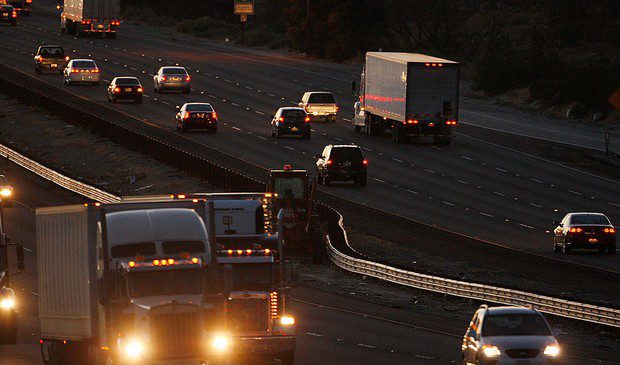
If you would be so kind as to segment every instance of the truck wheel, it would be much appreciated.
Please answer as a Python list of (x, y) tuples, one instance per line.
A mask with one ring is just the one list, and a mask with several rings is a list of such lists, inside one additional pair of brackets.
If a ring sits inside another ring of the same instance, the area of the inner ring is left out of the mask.
[(392, 130), (392, 138), (394, 142), (399, 143), (405, 143), (407, 142), (407, 138), (401, 130), (401, 129), (398, 125), (393, 129)]
[(323, 185), (326, 186), (330, 186), (331, 184), (331, 179), (328, 177), (326, 176), (322, 178)]
[(562, 253), (565, 254), (570, 254), (571, 252), (571, 247), (569, 247), (565, 242), (562, 247)]
[(612, 245), (608, 247), (606, 251), (607, 254), (612, 255), (616, 253), (616, 245)]
[(280, 364), (283, 365), (293, 365), (294, 363), (294, 358), (295, 352), (293, 351), (288, 351), (278, 355), (278, 357), (280, 360)]

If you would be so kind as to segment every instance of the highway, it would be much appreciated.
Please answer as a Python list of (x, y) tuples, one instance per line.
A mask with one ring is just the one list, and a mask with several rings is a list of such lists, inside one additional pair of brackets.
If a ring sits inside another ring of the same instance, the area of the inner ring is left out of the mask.
[[(341, 294), (301, 286), (293, 289), (292, 311), (298, 319), (298, 349), (296, 359), (296, 364), (410, 364), (445, 364), (458, 363), (460, 358), (461, 333), (469, 321), (469, 314), (456, 314), (439, 307), (431, 311), (414, 309), (405, 310), (358, 299), (345, 293)], [(20, 327), (17, 345), (0, 345), (0, 365), (41, 365), (38, 349), (39, 336), (37, 290), (37, 261), (46, 258), (37, 257), (34, 230), (34, 211), (35, 207), (83, 203), (84, 199), (17, 167), (3, 159), (0, 163), (0, 171), (10, 177), (11, 182), (16, 188), (15, 207), (4, 209), (6, 231), (16, 242), (24, 245), (26, 249), (26, 271), (11, 279), (11, 285), (16, 291), (20, 314)], [(577, 352), (587, 351), (590, 356), (568, 357), (564, 363), (582, 365), (598, 358), (596, 349), (578, 349)], [(601, 364), (619, 364), (613, 361), (596, 361)], [(575, 349), (565, 349), (569, 353), (575, 353)], [(602, 358), (610, 358), (607, 352)], [(241, 360), (234, 363), (246, 363)]]
[[(505, 147), (498, 141), (462, 126), (457, 137), (450, 146), (435, 146), (425, 143), (398, 145), (391, 142), (388, 136), (377, 138), (354, 133), (350, 124), (352, 97), (348, 95), (350, 80), (358, 74), (355, 67), (310, 62), (263, 51), (241, 52), (234, 47), (201, 41), (200, 47), (191, 40), (179, 41), (179, 35), (156, 35), (133, 24), (126, 24), (116, 40), (71, 37), (57, 34), (58, 22), (51, 3), (35, 4), (35, 11), (17, 27), (0, 27), (1, 61), (33, 75), (32, 54), (38, 45), (44, 43), (61, 44), (75, 57), (93, 58), (98, 64), (105, 80), (122, 75), (138, 76), (147, 90), (144, 105), (117, 104), (109, 106), (174, 131), (174, 106), (187, 101), (207, 101), (214, 105), (222, 123), (217, 135), (191, 133), (190, 138), (266, 168), (288, 164), (313, 170), (313, 156), (329, 143), (357, 143), (363, 147), (370, 162), (368, 187), (362, 189), (336, 185), (322, 190), (347, 199), (423, 222), (527, 251), (614, 271), (618, 271), (619, 256), (581, 255), (562, 256), (551, 252), (551, 222), (560, 219), (567, 211), (603, 211), (617, 224), (620, 220), (620, 186), (616, 180), (589, 173), (581, 173), (574, 166), (565, 166), (527, 152)], [(315, 123), (311, 141), (293, 140), (272, 140), (269, 135), (269, 118), (279, 106), (292, 105), (307, 90), (329, 90), (334, 92), (342, 107), (336, 125)], [(153, 94), (150, 74), (161, 66), (178, 64), (189, 68), (193, 79), (193, 94)], [(479, 115), (491, 112), (485, 108), (475, 110), (477, 103), (469, 103), (462, 115), (464, 122), (483, 125), (494, 119)], [(107, 105), (104, 87), (73, 86), (67, 90)], [(37, 76), (54, 85), (61, 85), (60, 77), (53, 75)]]

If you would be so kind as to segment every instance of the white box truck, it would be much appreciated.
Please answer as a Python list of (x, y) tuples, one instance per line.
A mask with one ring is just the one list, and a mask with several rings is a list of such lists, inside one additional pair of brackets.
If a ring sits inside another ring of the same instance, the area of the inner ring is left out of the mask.
[(225, 308), (227, 299), (226, 278), (214, 263), (212, 249), (202, 215), (206, 211), (203, 201), (176, 201), (172, 202), (145, 202), (110, 204), (91, 204), (40, 208), (36, 210), (36, 236), (37, 240), (41, 352), (44, 363), (61, 364), (104, 364), (143, 363), (203, 364), (230, 356), (232, 342), (226, 327)]
[(84, 36), (88, 34), (104, 34), (110, 38), (115, 38), (120, 22), (120, 0), (65, 0), (61, 6), (62, 11), (60, 22), (61, 32), (80, 36)]
[(353, 91), (359, 95), (359, 101), (355, 102), (353, 124), (357, 132), (363, 128), (368, 135), (380, 135), (386, 130), (391, 130), (393, 140), (399, 143), (405, 143), (412, 137), (432, 137), (435, 143), (449, 144), (453, 136), (452, 130), (458, 123), (459, 83), (459, 64), (453, 61), (416, 53), (384, 52), (367, 52), (359, 89), (354, 82)]

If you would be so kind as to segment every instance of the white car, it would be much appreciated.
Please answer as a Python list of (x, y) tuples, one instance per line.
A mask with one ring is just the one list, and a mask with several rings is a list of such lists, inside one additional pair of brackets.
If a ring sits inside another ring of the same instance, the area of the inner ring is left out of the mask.
[(509, 365), (527, 364), (532, 365), (555, 364), (560, 357), (561, 349), (547, 322), (540, 312), (532, 308), (515, 306), (493, 307), (482, 305), (476, 312), (463, 339), (462, 350), (463, 364), (472, 365)]
[(160, 93), (166, 90), (178, 90), (188, 94), (191, 89), (191, 78), (187, 71), (184, 67), (174, 66), (166, 66), (160, 68), (153, 78), (154, 88), (154, 93)]
[(90, 83), (98, 86), (100, 82), (100, 70), (92, 59), (74, 59), (69, 62), (63, 73), (63, 81), (65, 85), (69, 85), (73, 83)]

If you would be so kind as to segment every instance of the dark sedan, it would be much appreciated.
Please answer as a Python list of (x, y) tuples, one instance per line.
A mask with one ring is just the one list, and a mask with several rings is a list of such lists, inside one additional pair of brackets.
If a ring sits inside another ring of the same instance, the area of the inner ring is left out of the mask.
[(16, 10), (10, 5), (0, 5), (0, 22), (10, 23), (12, 25), (17, 25), (17, 19), (18, 15)]
[(182, 106), (177, 108), (177, 113), (175, 118), (177, 126), (177, 130), (184, 132), (190, 129), (203, 129), (211, 133), (216, 133), (218, 124), (218, 116), (211, 104), (207, 103), (186, 103)]
[(616, 246), (615, 228), (604, 214), (598, 213), (578, 212), (580, 213), (570, 213), (565, 216), (561, 222), (554, 222), (555, 227), (554, 234), (554, 252), (570, 253), (573, 249), (582, 249), (597, 250), (601, 253), (615, 254)]
[(116, 102), (120, 100), (130, 100), (136, 103), (142, 103), (143, 97), (143, 88), (140, 82), (137, 78), (133, 77), (115, 77), (112, 81), (108, 87), (107, 91), (108, 97), (109, 102)]

